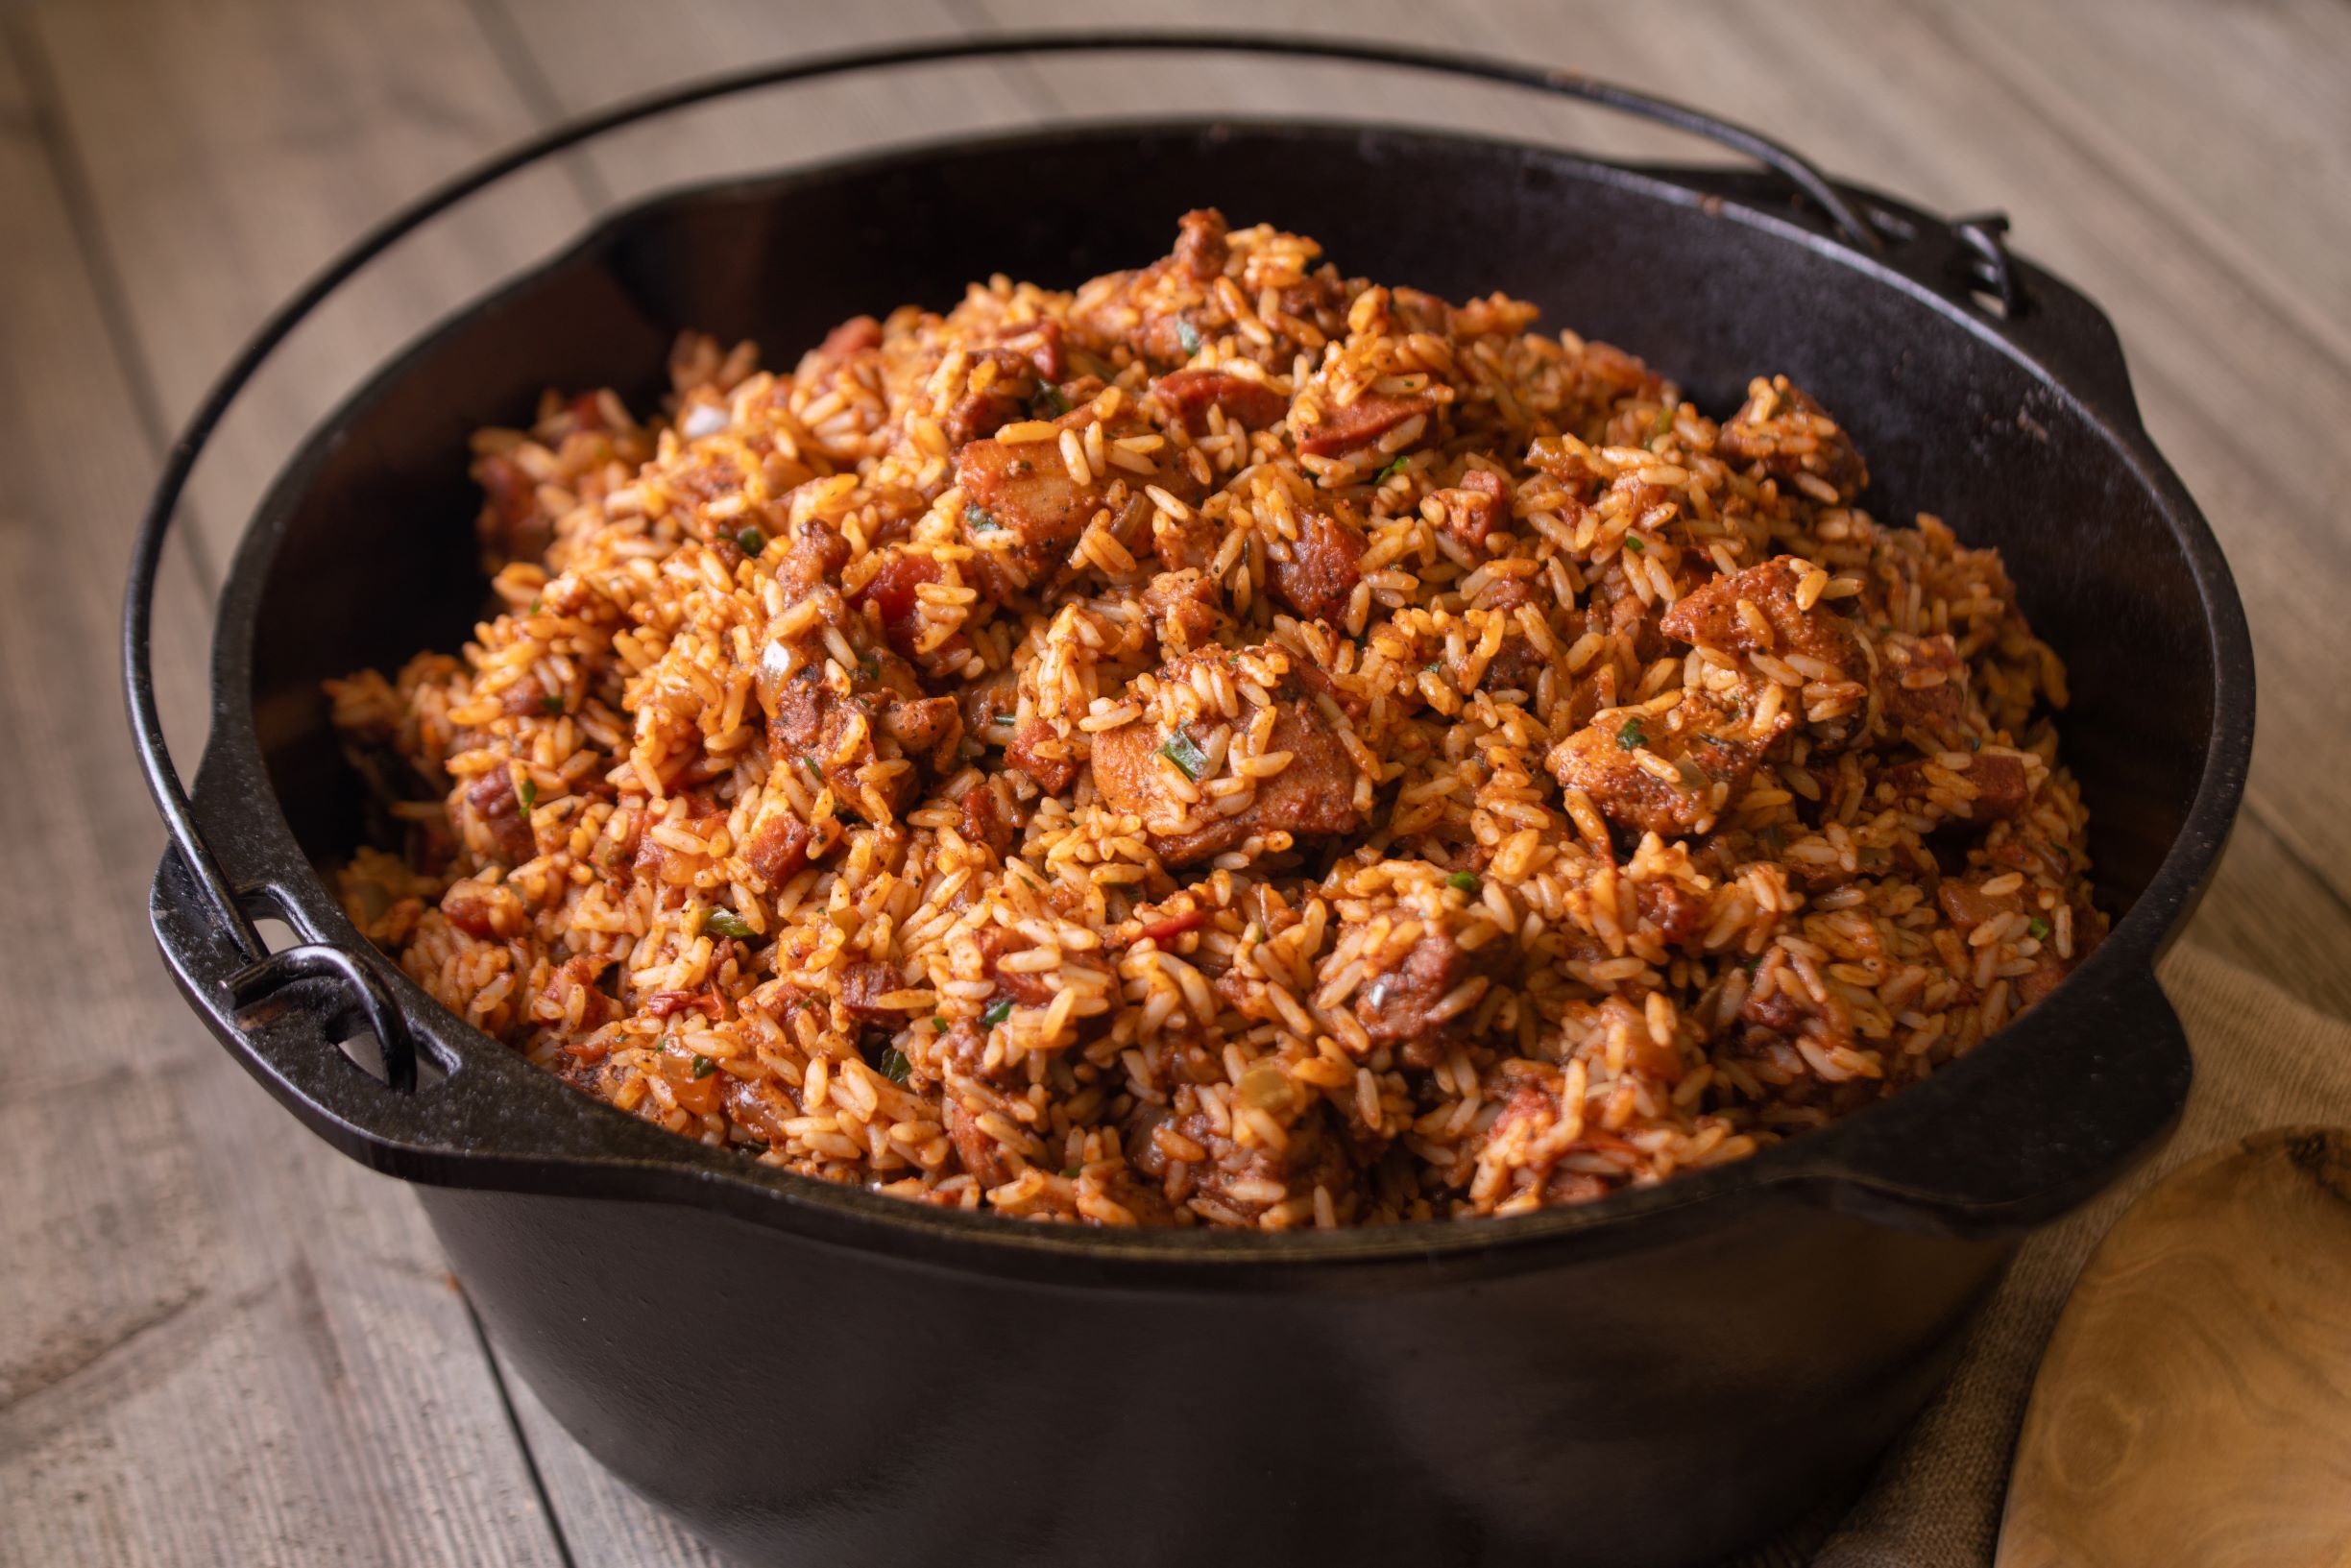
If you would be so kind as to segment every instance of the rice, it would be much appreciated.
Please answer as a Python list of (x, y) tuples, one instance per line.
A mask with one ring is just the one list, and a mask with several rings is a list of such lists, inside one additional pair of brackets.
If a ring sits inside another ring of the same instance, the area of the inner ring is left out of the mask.
[(1758, 378), (1735, 414), (1711, 419), (1640, 360), (1570, 333), (1536, 334), (1532, 307), (1496, 296), (1459, 304), (1340, 277), (1307, 238), (1191, 213), (1169, 258), (1062, 293), (994, 278), (951, 309), (847, 322), (784, 374), (699, 336), (679, 344), (667, 405), (642, 422), (609, 391), (545, 398), (530, 428), (483, 430), (473, 443), (493, 602), (466, 646), (328, 684), (334, 717), (382, 829), (339, 875), (351, 918), (435, 998), (570, 1084), (667, 1128), (807, 1175), (1028, 1219), (1288, 1228), (1515, 1213), (1665, 1180), (1834, 1121), (1930, 1073), (2038, 1001), (2098, 942), (2080, 796), (2056, 753), (2063, 669), (2024, 623), (2000, 563), (1928, 515), (1894, 528), (1859, 509), (1868, 470), (1838, 422), (1784, 378)]

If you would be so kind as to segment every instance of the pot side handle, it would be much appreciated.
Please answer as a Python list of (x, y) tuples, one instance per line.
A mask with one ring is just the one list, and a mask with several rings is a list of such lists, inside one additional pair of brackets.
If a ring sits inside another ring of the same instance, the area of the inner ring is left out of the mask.
[(1961, 1093), (1900, 1095), (1833, 1141), (1833, 1151), (1792, 1174), (1832, 1207), (1903, 1229), (1963, 1237), (2009, 1235), (2049, 1222), (2087, 1200), (2163, 1146), (2185, 1105), (2194, 1069), (2180, 1019), (2146, 967), (2123, 970), (2087, 997), (2056, 995), (2044, 1030), (2022, 1029), (2000, 1035), (1940, 1074), (1969, 1080)]

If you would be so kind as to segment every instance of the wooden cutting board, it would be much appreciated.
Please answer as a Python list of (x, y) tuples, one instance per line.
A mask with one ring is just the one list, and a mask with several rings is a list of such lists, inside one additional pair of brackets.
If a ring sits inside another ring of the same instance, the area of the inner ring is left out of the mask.
[(2351, 1129), (2274, 1128), (2180, 1168), (2141, 1197), (2106, 1236), (2076, 1284), (2040, 1367), (2024, 1426), (1998, 1549), (1999, 1568), (2351, 1568)]

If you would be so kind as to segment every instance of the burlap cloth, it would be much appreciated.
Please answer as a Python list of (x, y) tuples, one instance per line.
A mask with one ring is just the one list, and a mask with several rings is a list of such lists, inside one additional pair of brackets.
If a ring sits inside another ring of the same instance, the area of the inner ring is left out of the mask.
[(2197, 1066), (2194, 1088), (2180, 1127), (2162, 1153), (2115, 1191), (2029, 1242), (1971, 1332), (1960, 1364), (1946, 1388), (1898, 1442), (1857, 1499), (1834, 1501), (1788, 1534), (1737, 1559), (1730, 1568), (1978, 1568), (1990, 1563), (2016, 1439), (2038, 1361), (2079, 1268), (2123, 1208), (2165, 1171), (2261, 1128), (2290, 1123), (2351, 1124), (2351, 1024), (2315, 1011), (2244, 969), (2183, 942), (2159, 967), (2159, 978), (2183, 1018)]

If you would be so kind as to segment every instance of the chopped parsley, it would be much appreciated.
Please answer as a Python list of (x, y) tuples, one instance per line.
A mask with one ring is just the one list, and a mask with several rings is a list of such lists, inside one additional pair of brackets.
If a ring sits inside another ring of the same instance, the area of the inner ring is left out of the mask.
[(988, 511), (975, 503), (966, 506), (964, 514), (965, 522), (976, 531), (995, 531), (1003, 526)]
[(885, 1076), (894, 1083), (903, 1084), (908, 1081), (911, 1069), (910, 1060), (894, 1047), (884, 1049), (876, 1068)]
[(1673, 405), (1663, 405), (1660, 410), (1654, 422), (1650, 440), (1652, 445), (1673, 429), (1677, 411)]
[(1011, 467), (1011, 471), (1018, 474), (1025, 474), (1033, 470), (1033, 464), (1029, 460), (1024, 458), (1015, 461)]
[(1158, 748), (1159, 754), (1174, 763), (1189, 780), (1197, 782), (1207, 765), (1207, 754), (1186, 734), (1179, 730)]
[(1004, 1023), (1008, 1019), (1013, 1009), (1013, 1003), (1008, 1000), (1001, 1000), (991, 1004), (981, 1016), (981, 1022), (983, 1025), (991, 1028)]
[(1624, 547), (1636, 555), (1645, 553), (1645, 543), (1640, 538), (1635, 535), (1629, 534), (1624, 537), (1623, 543)]
[(2028, 921), (2027, 929), (2030, 936), (2036, 940), (2045, 940), (2049, 936), (2051, 929), (2047, 921), (2037, 916)]
[(561, 695), (551, 693), (542, 696), (539, 705), (543, 713), (551, 716), (560, 715), (565, 710), (565, 700)]
[(1184, 352), (1188, 355), (1197, 353), (1200, 346), (1201, 340), (1200, 332), (1189, 321), (1178, 320), (1176, 326), (1177, 340)]
[(1034, 400), (1052, 416), (1056, 417), (1067, 414), (1072, 406), (1070, 401), (1057, 386), (1047, 383), (1041, 387)]
[(1616, 741), (1621, 749), (1629, 752), (1638, 748), (1645, 742), (1640, 721), (1636, 718), (1626, 722), (1616, 733)]
[(1082, 1174), (1082, 1166), (1072, 1166), (1065, 1169), (1062, 1173), (1066, 1179), (1077, 1179)]
[(734, 939), (750, 939), (756, 934), (751, 927), (737, 913), (726, 909), (713, 909), (705, 919), (704, 929), (723, 937)]
[(766, 536), (759, 527), (747, 525), (738, 531), (735, 537), (737, 544), (748, 555), (756, 557), (763, 552), (767, 543)]
[(530, 613), (535, 615), (541, 612), (544, 604), (544, 597), (535, 597), (531, 602), (528, 608)]
[(517, 787), (515, 793), (522, 808), (526, 812), (534, 808), (538, 792), (535, 780), (525, 775)]
[(692, 1079), (699, 1080), (707, 1078), (716, 1071), (715, 1063), (707, 1055), (697, 1054), (693, 1057), (691, 1071)]
[(1467, 871), (1459, 871), (1447, 878), (1447, 885), (1466, 894), (1475, 896), (1481, 891), (1482, 883), (1479, 876)]
[(934, 1015), (932, 1022), (936, 1031), (945, 1032), (949, 1026), (943, 1016)]
[(1409, 464), (1409, 458), (1405, 456), (1398, 456), (1378, 471), (1374, 482), (1383, 482), (1404, 471)]

